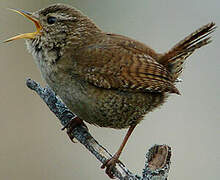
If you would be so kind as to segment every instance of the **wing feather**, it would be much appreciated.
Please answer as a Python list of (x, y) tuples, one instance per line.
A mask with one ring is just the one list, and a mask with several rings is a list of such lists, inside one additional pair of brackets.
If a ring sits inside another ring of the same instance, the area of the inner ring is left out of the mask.
[(134, 42), (132, 41), (133, 45), (128, 48), (125, 48), (124, 45), (129, 43), (132, 40), (124, 39), (124, 41), (119, 41), (119, 43), (115, 43), (112, 39), (108, 37), (108, 42), (98, 44), (90, 45), (79, 50), (77, 54), (74, 58), (77, 63), (78, 68), (83, 70), (80, 76), (87, 81), (96, 86), (101, 88), (112, 89), (119, 89), (123, 91), (151, 92), (168, 92), (175, 93), (179, 94), (179, 92), (173, 83), (174, 83), (173, 78), (170, 72), (162, 65), (157, 62), (153, 57), (142, 51), (137, 51), (134, 45)]

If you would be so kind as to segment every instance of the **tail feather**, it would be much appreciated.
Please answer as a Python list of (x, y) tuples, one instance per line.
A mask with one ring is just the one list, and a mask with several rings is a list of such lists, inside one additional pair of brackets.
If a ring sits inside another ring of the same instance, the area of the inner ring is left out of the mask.
[(201, 47), (210, 43), (211, 41), (210, 37), (206, 37), (209, 36), (216, 28), (215, 23), (212, 22), (206, 25), (205, 25), (194, 32), (178, 43), (169, 51), (161, 56), (158, 61), (162, 64), (172, 73), (175, 82), (181, 73), (183, 68), (183, 64), (186, 58), (190, 56), (195, 50)]

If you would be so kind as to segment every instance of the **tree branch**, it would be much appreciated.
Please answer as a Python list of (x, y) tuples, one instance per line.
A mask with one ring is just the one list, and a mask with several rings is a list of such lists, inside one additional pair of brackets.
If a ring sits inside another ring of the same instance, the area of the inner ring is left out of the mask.
[[(124, 180), (166, 180), (167, 178), (170, 167), (171, 148), (166, 145), (155, 145), (147, 151), (146, 158), (145, 167), (143, 170), (142, 177), (136, 175), (131, 172), (121, 163), (117, 164), (113, 171), (114, 176), (119, 179)], [(49, 87), (43, 88), (36, 82), (30, 79), (27, 79), (26, 83), (29, 88), (33, 90), (42, 98), (49, 108), (57, 117), (60, 121), (60, 123), (64, 126), (73, 119), (77, 116), (71, 112), (65, 105), (60, 98), (55, 95), (55, 94)], [(72, 130), (71, 135), (73, 136), (89, 150), (101, 163), (103, 163), (112, 156), (107, 150), (94, 139), (85, 127), (81, 126), (78, 126)]]

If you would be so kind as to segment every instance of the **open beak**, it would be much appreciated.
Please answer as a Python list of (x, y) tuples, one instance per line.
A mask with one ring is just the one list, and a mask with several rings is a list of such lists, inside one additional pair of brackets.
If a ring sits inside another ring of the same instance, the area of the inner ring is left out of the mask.
[(21, 34), (8, 39), (3, 42), (8, 42), (19, 39), (31, 39), (35, 38), (36, 35), (41, 34), (41, 32), (42, 26), (40, 24), (38, 19), (32, 15), (33, 14), (22, 10), (8, 9), (11, 10), (22, 15), (30, 20), (35, 24), (36, 28), (36, 32)]

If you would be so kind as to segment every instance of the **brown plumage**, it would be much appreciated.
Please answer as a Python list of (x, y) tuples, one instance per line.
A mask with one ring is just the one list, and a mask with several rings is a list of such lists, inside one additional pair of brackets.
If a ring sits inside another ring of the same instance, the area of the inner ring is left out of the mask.
[(84, 79), (97, 86), (108, 89), (118, 89), (123, 91), (142, 92), (164, 92), (179, 93), (173, 83), (173, 78), (171, 73), (154, 59), (149, 55), (144, 52), (141, 52), (136, 49), (138, 42), (131, 40), (127, 40), (122, 36), (115, 38), (116, 35), (112, 34), (106, 34), (100, 37), (101, 38), (100, 43), (97, 37), (97, 42), (94, 43), (82, 48), (83, 49), (78, 49), (76, 54), (74, 54), (75, 58), (79, 61), (79, 66), (82, 66), (83, 72), (81, 75)]
[(33, 55), (43, 77), (48, 84), (61, 98), (68, 107), (81, 119), (89, 123), (102, 127), (109, 127), (118, 129), (130, 127), (124, 139), (122, 144), (119, 149), (112, 158), (103, 165), (102, 168), (106, 167), (107, 174), (112, 177), (111, 170), (117, 161), (129, 137), (137, 124), (143, 119), (144, 115), (163, 104), (170, 93), (180, 94), (175, 84), (182, 71), (185, 59), (197, 49), (209, 43), (211, 38), (207, 36), (215, 30), (215, 23), (209, 23), (196, 31), (181, 41), (169, 51), (163, 54), (156, 53), (154, 50), (144, 44), (127, 37), (121, 35), (106, 33), (96, 26), (94, 22), (74, 8), (66, 5), (56, 4), (38, 11), (33, 14), (22, 11), (19, 12), (33, 21), (37, 28), (37, 32), (20, 35), (10, 39), (7, 41), (23, 38), (27, 38), (27, 45), (29, 50)]

